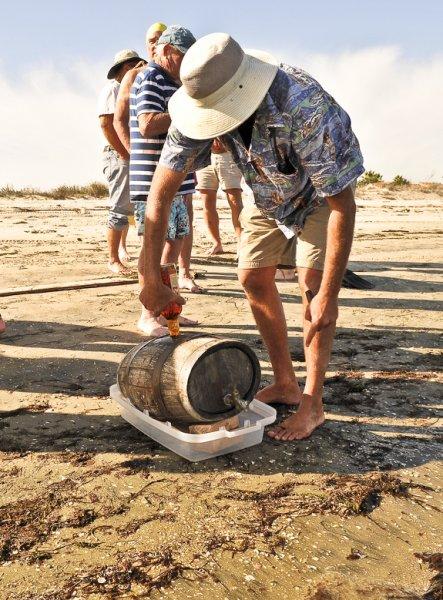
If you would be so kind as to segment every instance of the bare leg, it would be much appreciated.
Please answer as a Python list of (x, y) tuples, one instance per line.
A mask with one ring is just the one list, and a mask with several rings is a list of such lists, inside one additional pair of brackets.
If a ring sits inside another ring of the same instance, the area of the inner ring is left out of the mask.
[(108, 244), (108, 250), (109, 256), (108, 267), (111, 272), (115, 274), (123, 275), (127, 275), (131, 273), (131, 272), (121, 261), (119, 257), (119, 246), (121, 238), (122, 232), (121, 230), (117, 230), (112, 228), (108, 228), (107, 238)]
[(132, 258), (129, 254), (127, 250), (126, 243), (129, 227), (129, 224), (124, 227), (124, 228), (121, 232), (121, 237), (119, 247), (119, 259), (123, 262), (132, 260)]
[(225, 190), (227, 197), (231, 210), (232, 222), (234, 227), (235, 233), (238, 239), (240, 238), (241, 228), (239, 220), (239, 216), (241, 211), (243, 207), (242, 200), (242, 189), (228, 189)]
[[(154, 312), (148, 311), (142, 304), (142, 309), (140, 317), (137, 323), (138, 329), (146, 335), (153, 337), (159, 337), (168, 334), (168, 330), (160, 320), (154, 316)], [(139, 267), (138, 276), (140, 289), (143, 289), (144, 285), (144, 278), (142, 270), (143, 264), (142, 252), (139, 258)]]
[[(183, 247), (185, 238), (182, 239), (166, 240), (161, 259), (162, 264), (173, 263), (175, 264), (183, 252)], [(191, 326), (198, 325), (198, 321), (187, 318), (180, 314), (179, 319), (180, 325)], [(160, 316), (158, 321), (162, 324), (166, 324), (166, 320)]]
[(213, 247), (209, 253), (211, 255), (222, 254), (223, 250), (219, 228), (219, 219), (216, 206), (217, 196), (217, 190), (206, 189), (204, 190), (199, 190), (203, 203), (203, 217), (210, 237), (213, 243)]
[(193, 244), (193, 214), (192, 195), (188, 193), (184, 198), (188, 213), (190, 228), (190, 234), (183, 239), (180, 254), (178, 259), (179, 271), (179, 287), (182, 289), (187, 290), (193, 293), (199, 293), (203, 291), (193, 280), (190, 270), (191, 257)]
[[(276, 440), (288, 441), (302, 439), (310, 436), (314, 430), (324, 422), (324, 416), (322, 398), (323, 387), (325, 375), (330, 359), (335, 331), (335, 324), (317, 333), (309, 346), (304, 345), (307, 373), (305, 388), (300, 406), (296, 413), (267, 433)], [(298, 278), (303, 301), (304, 318), (303, 318), (304, 340), (310, 324), (305, 316), (308, 305), (305, 293), (308, 289), (317, 294), (321, 282), (322, 272), (314, 269), (298, 268)]]
[(0, 313), (0, 334), (2, 334), (6, 329), (6, 324), (1, 315)]
[(277, 402), (294, 405), (300, 403), (302, 395), (294, 373), (289, 351), (287, 330), (285, 317), (280, 297), (274, 281), (276, 267), (264, 267), (255, 269), (239, 269), (239, 280), (244, 288), (260, 333), (267, 348), (274, 373), (274, 383), (263, 389), (256, 395), (257, 399), (267, 403)]

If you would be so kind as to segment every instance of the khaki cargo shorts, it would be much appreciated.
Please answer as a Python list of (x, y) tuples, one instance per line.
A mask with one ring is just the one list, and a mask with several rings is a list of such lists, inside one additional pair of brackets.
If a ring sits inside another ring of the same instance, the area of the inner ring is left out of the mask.
[(249, 269), (273, 266), (280, 268), (301, 267), (323, 270), (326, 247), (327, 228), (330, 212), (329, 205), (324, 205), (319, 207), (307, 217), (304, 227), (300, 235), (287, 239), (283, 232), (278, 228), (275, 220), (264, 217), (254, 205), (244, 207), (240, 215), (240, 222), (242, 229), (239, 248), (238, 269)]
[(219, 153), (211, 153), (211, 164), (204, 168), (196, 172), (197, 180), (196, 190), (218, 190), (219, 186), (224, 191), (232, 189), (241, 189), (241, 180), (242, 176), (241, 172), (235, 163), (230, 152)]

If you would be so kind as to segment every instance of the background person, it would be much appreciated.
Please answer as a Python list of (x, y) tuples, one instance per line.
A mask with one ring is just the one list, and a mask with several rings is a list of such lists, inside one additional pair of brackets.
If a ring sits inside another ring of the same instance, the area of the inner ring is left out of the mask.
[(208, 254), (212, 255), (223, 254), (223, 249), (219, 227), (219, 219), (216, 206), (217, 198), (217, 193), (219, 186), (225, 192), (230, 206), (233, 225), (237, 239), (240, 240), (241, 228), (239, 221), (239, 216), (243, 207), (242, 202), (241, 173), (230, 154), (220, 140), (215, 139), (211, 148), (211, 164), (196, 172), (197, 182), (197, 189), (201, 196), (203, 204), (203, 216), (208, 232), (214, 245)]
[[(131, 88), (138, 74), (145, 68), (147, 63), (144, 60), (142, 64), (128, 71), (124, 76), (121, 82), (118, 92), (113, 122), (116, 131), (129, 156), (130, 149), (129, 114), (130, 92)], [(162, 32), (166, 30), (167, 26), (163, 23), (157, 22), (150, 26), (147, 31), (145, 40), (146, 44), (147, 56), (149, 60), (154, 60), (155, 47), (156, 43)]]
[[(129, 195), (129, 154), (127, 149), (121, 141), (114, 127), (113, 121), (119, 85), (127, 71), (133, 68), (141, 59), (134, 50), (123, 50), (116, 54), (113, 65), (109, 71), (107, 78), (111, 81), (105, 86), (100, 94), (98, 102), (98, 112), (101, 128), (107, 143), (103, 150), (103, 171), (108, 181), (110, 205), (108, 221), (108, 267), (113, 274), (128, 275), (130, 272), (121, 261), (119, 254), (119, 249), (123, 232), (128, 229), (128, 216), (134, 214)], [(122, 250), (127, 254), (125, 245)]]
[[(156, 45), (155, 59), (142, 71), (136, 77), (130, 93), (130, 141), (131, 145), (130, 164), (130, 187), (131, 199), (134, 204), (139, 236), (144, 234), (146, 204), (153, 175), (171, 122), (168, 110), (169, 99), (179, 87), (179, 71), (184, 54), (196, 40), (189, 30), (174, 24), (163, 32)], [(193, 173), (188, 173), (175, 196), (168, 212), (169, 218), (167, 230), (159, 243), (163, 263), (176, 263), (182, 247), (183, 241), (190, 233), (188, 212), (183, 197), (195, 193), (195, 178)], [(152, 312), (143, 311), (137, 327), (147, 335), (158, 336), (167, 334), (161, 319), (156, 319)], [(184, 325), (195, 325), (196, 322), (181, 316), (180, 323)], [(142, 287), (144, 286), (143, 273), (140, 269), (139, 275)]]

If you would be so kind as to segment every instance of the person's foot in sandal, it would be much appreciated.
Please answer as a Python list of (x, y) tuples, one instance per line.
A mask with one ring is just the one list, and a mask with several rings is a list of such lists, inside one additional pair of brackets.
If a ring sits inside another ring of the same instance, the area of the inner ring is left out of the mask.
[(296, 270), (292, 268), (290, 269), (278, 269), (276, 270), (275, 281), (296, 281), (297, 279)]
[(191, 276), (183, 275), (179, 275), (178, 281), (179, 289), (181, 290), (188, 291), (192, 293), (203, 293), (205, 290), (196, 284), (194, 280)]

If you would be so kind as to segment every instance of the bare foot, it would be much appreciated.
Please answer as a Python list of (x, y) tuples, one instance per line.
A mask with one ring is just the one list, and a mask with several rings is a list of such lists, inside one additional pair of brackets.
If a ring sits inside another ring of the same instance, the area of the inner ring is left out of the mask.
[(178, 280), (179, 288), (182, 290), (186, 290), (191, 292), (192, 293), (203, 293), (204, 289), (197, 285), (191, 276), (179, 276)]
[(280, 441), (289, 441), (306, 439), (319, 427), (323, 424), (325, 419), (322, 405), (312, 405), (312, 397), (304, 395), (299, 408), (296, 413), (290, 416), (279, 425), (278, 425), (266, 433), (271, 438)]
[[(185, 326), (187, 327), (191, 327), (199, 325), (199, 321), (190, 319), (183, 316), (184, 315), (179, 315), (179, 325)], [(158, 322), (162, 325), (167, 325), (167, 321), (163, 316), (159, 316), (161, 317), (158, 317)]]
[(6, 329), (6, 324), (0, 315), (0, 336)]
[(137, 324), (138, 329), (143, 333), (148, 336), (153, 337), (161, 337), (169, 334), (168, 328), (162, 325), (157, 319), (153, 318), (140, 318)]
[(272, 384), (259, 391), (255, 396), (255, 398), (267, 404), (278, 403), (289, 405), (297, 405), (301, 402), (302, 394), (300, 389), (297, 383), (287, 386), (283, 386), (279, 384)]
[(222, 254), (224, 253), (224, 251), (221, 243), (216, 243), (218, 244), (214, 244), (214, 245), (210, 251), (208, 252), (208, 256), (212, 256)]
[(119, 261), (112, 261), (108, 262), (108, 268), (113, 274), (123, 276), (129, 276), (133, 275), (133, 272)]
[(126, 249), (119, 249), (119, 258), (121, 262), (129, 262), (135, 259), (133, 257), (128, 253)]

